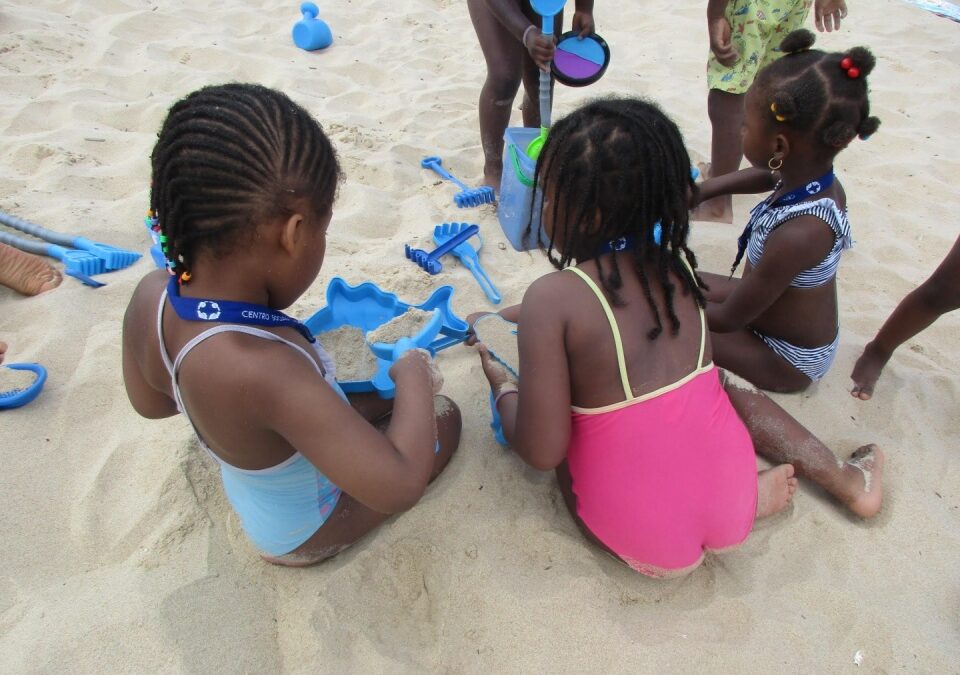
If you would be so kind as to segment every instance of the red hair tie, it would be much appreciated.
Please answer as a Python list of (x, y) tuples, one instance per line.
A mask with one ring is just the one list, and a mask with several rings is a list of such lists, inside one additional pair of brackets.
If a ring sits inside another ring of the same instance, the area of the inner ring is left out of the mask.
[(845, 71), (848, 78), (855, 79), (859, 77), (860, 71), (853, 63), (852, 59), (848, 56), (842, 59), (839, 65), (841, 69)]

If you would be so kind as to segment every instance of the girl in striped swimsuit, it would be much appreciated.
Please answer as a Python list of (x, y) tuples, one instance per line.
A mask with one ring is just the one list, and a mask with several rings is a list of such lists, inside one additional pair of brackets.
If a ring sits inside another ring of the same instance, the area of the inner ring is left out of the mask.
[[(787, 56), (762, 70), (747, 94), (743, 152), (754, 167), (703, 182), (699, 195), (700, 201), (724, 194), (749, 194), (774, 189), (753, 211), (741, 238), (730, 278), (709, 274), (702, 276), (709, 287), (707, 315), (718, 365), (739, 374), (763, 389), (785, 392), (801, 391), (824, 376), (831, 366), (839, 341), (836, 275), (842, 252), (852, 244), (845, 194), (832, 169), (836, 155), (855, 138), (865, 139), (877, 130), (880, 121), (870, 116), (866, 77), (875, 65), (869, 50), (859, 47), (842, 54), (811, 49), (815, 36), (804, 29), (787, 35), (781, 46)], [(748, 259), (741, 279), (731, 278), (745, 253)]]

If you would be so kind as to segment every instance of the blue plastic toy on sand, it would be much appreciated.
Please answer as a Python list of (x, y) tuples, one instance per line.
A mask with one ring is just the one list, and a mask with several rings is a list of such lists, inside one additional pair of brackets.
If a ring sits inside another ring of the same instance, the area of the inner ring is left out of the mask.
[(442, 168), (442, 159), (436, 155), (424, 158), (421, 162), (421, 167), (430, 169), (442, 177), (456, 184), (462, 190), (454, 196), (454, 201), (458, 208), (477, 207), (483, 204), (493, 204), (496, 200), (495, 190), (489, 186), (471, 188), (459, 180), (449, 172)]
[[(496, 287), (490, 279), (480, 263), (478, 253), (482, 245), (482, 237), (477, 233), (478, 246), (474, 248), (470, 241), (465, 241), (456, 245), (450, 252), (459, 259), (462, 265), (471, 271), (481, 288), (493, 304), (501, 303), (501, 297)], [(441, 245), (451, 240), (469, 227), (467, 223), (445, 223), (434, 228), (434, 242)]]
[(434, 310), (431, 320), (426, 323), (424, 327), (413, 336), (400, 338), (396, 343), (368, 343), (371, 350), (377, 358), (395, 362), (403, 353), (412, 349), (428, 349), (442, 328), (443, 315), (438, 311)]
[[(469, 327), (467, 323), (455, 315), (449, 303), (454, 289), (450, 286), (441, 286), (422, 304), (412, 305), (399, 300), (395, 294), (386, 292), (370, 281), (355, 287), (349, 285), (341, 277), (335, 277), (327, 287), (326, 296), (327, 305), (304, 322), (313, 335), (317, 335), (348, 325), (358, 328), (365, 334), (392, 319), (401, 315), (412, 307), (426, 311), (437, 311), (440, 316), (440, 327), (433, 340), (423, 347), (433, 354), (442, 349), (462, 342), (466, 339)], [(388, 374), (394, 359), (377, 358), (377, 373), (370, 380), (338, 382), (346, 393), (375, 391), (383, 398), (393, 398), (395, 387)]]
[(475, 224), (465, 225), (461, 229), (459, 225), (457, 232), (451, 236), (446, 238), (443, 242), (437, 241), (438, 246), (432, 253), (405, 245), (405, 256), (432, 275), (438, 274), (442, 269), (441, 257), (451, 251), (471, 237), (479, 232), (479, 226)]
[(300, 7), (303, 17), (300, 21), (296, 22), (292, 30), (292, 37), (295, 45), (302, 49), (309, 51), (323, 49), (332, 44), (333, 38), (331, 30), (327, 24), (318, 18), (319, 8), (312, 2), (303, 2)]
[(0, 410), (17, 408), (26, 405), (35, 399), (43, 388), (47, 378), (47, 371), (43, 366), (33, 363), (19, 363), (0, 367), (12, 370), (28, 371), (33, 372), (36, 376), (35, 380), (26, 388), (7, 391), (0, 391)]

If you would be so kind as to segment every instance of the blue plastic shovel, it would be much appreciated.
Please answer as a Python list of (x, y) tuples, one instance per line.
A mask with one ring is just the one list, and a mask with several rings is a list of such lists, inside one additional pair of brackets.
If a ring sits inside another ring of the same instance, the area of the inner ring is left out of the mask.
[[(480, 243), (476, 250), (468, 240), (458, 244), (450, 251), (473, 274), (481, 288), (493, 304), (500, 304), (501, 296), (479, 261), (478, 251), (482, 244), (482, 239), (478, 233), (477, 237)], [(436, 244), (441, 245), (453, 239), (467, 228), (476, 227), (465, 223), (445, 223), (435, 227), (433, 238)]]

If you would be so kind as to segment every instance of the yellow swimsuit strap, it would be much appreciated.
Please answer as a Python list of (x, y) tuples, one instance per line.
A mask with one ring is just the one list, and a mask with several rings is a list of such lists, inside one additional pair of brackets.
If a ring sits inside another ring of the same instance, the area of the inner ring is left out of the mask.
[[(701, 325), (701, 339), (698, 360), (698, 369), (701, 369), (705, 366), (703, 362), (705, 350), (706, 323), (704, 308), (698, 305)], [(682, 262), (691, 276), (691, 280), (696, 284), (696, 280), (694, 272), (689, 263), (684, 256), (679, 256)]]
[[(586, 273), (577, 267), (566, 268), (580, 276), (597, 297), (609, 322), (615, 345), (619, 370), (625, 397), (628, 401), (633, 397), (632, 390), (630, 386), (619, 328), (615, 317), (602, 291)], [(701, 359), (702, 357), (702, 346), (701, 348)]]
[[(575, 273), (584, 281), (597, 297), (609, 322), (614, 339), (621, 381), (626, 399), (630, 400), (634, 397), (630, 386), (621, 337), (617, 321), (609, 304), (603, 292), (591, 278), (582, 270), (576, 267), (566, 268)], [(703, 307), (698, 307), (701, 326), (701, 338), (696, 370), (704, 369), (704, 361), (706, 333), (706, 319)], [(680, 258), (693, 279), (694, 272), (684, 257)]]

